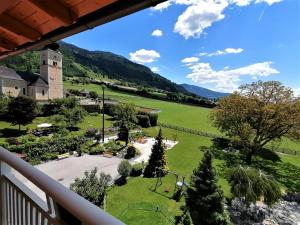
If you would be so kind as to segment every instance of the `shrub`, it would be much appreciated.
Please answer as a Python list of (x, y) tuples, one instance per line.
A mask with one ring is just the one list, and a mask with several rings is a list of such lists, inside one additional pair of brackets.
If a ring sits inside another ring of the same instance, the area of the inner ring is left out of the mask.
[(137, 155), (138, 151), (134, 146), (128, 146), (125, 157), (125, 159), (129, 159), (133, 158)]
[(114, 153), (119, 151), (120, 150), (120, 146), (113, 140), (110, 140), (110, 141), (104, 144), (104, 146), (107, 151), (114, 152)]
[(0, 140), (0, 146), (7, 149), (9, 148), (9, 144), (6, 142)]
[(137, 115), (138, 125), (139, 125), (144, 128), (147, 128), (151, 126), (149, 116), (147, 115)]
[(98, 97), (98, 95), (96, 91), (90, 91), (89, 94), (90, 98), (95, 99), (99, 98)]
[(139, 163), (132, 166), (131, 174), (130, 175), (134, 177), (136, 177), (142, 175), (143, 171), (143, 164), (141, 163)]
[(89, 138), (94, 137), (95, 137), (95, 136), (97, 132), (98, 131), (94, 128), (87, 128), (85, 135), (87, 137), (91, 137)]
[(89, 172), (85, 171), (84, 175), (86, 176), (83, 178), (76, 178), (74, 182), (70, 185), (70, 189), (92, 203), (102, 208), (107, 188), (112, 177), (101, 172), (99, 176), (97, 176), (98, 169), (96, 168), (95, 168)]
[(45, 161), (57, 159), (59, 154), (56, 152), (47, 152), (43, 154), (41, 158), (41, 160)]
[(18, 140), (18, 139), (14, 137), (9, 137), (11, 138), (7, 138), (6, 141), (9, 145), (17, 145), (21, 144)]
[(105, 150), (106, 149), (102, 146), (104, 145), (99, 145), (99, 144), (95, 146), (94, 146), (90, 149), (89, 154), (93, 155), (102, 154)]
[(122, 160), (124, 161), (121, 161), (118, 167), (118, 173), (124, 178), (128, 177), (130, 175), (132, 167), (130, 163), (126, 160)]
[(151, 126), (157, 126), (158, 117), (158, 113), (150, 113), (148, 114)]

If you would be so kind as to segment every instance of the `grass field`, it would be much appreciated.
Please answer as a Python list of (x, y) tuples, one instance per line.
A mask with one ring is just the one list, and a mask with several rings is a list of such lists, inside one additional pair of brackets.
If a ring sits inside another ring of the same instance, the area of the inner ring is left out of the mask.
[[(127, 224), (134, 225), (142, 224), (146, 225), (157, 224), (173, 224), (169, 221), (179, 213), (179, 208), (182, 202), (178, 203), (171, 199), (176, 180), (174, 175), (169, 174), (163, 178), (163, 183), (156, 192), (152, 192), (156, 179), (138, 177), (129, 179), (127, 184), (123, 186), (115, 186), (110, 189), (107, 196), (106, 210), (113, 215)], [(176, 173), (182, 177), (184, 176), (188, 182), (194, 168), (196, 168), (203, 155), (203, 149), (209, 148), (212, 144), (211, 139), (176, 131), (169, 129), (163, 129), (163, 134), (165, 138), (172, 139), (176, 133), (179, 143), (172, 149), (167, 151), (167, 158), (169, 170)], [(300, 156), (292, 156), (280, 154), (277, 161), (273, 161), (256, 156), (253, 161), (256, 168), (263, 169), (275, 177), (281, 184), (283, 189), (289, 188), (295, 190), (300, 190)], [(223, 190), (226, 197), (231, 197), (229, 185), (226, 179), (226, 171), (232, 166), (229, 161), (215, 158), (214, 163), (218, 177), (219, 183)], [(154, 137), (157, 133), (159, 128), (151, 128), (146, 130)], [(155, 209), (156, 207), (162, 208), (162, 213), (150, 209)], [(164, 192), (167, 189), (171, 189), (169, 193)], [(132, 207), (133, 204), (138, 207)]]
[[(164, 101), (151, 99), (138, 96), (132, 95), (114, 90), (106, 89), (106, 97), (112, 98), (124, 102), (132, 103), (136, 105), (141, 106), (158, 109), (162, 111), (159, 114), (159, 122), (185, 127), (208, 132), (216, 133), (220, 133), (216, 128), (212, 126), (209, 116), (211, 109), (200, 107), (195, 106), (187, 105)], [(72, 85), (69, 81), (64, 83), (65, 88), (70, 89), (78, 89), (76, 90), (86, 89), (91, 91), (95, 91), (101, 94), (102, 90), (98, 85), (93, 84), (81, 85), (80, 84)], [(294, 151), (300, 151), (300, 142), (293, 141), (285, 137), (279, 147), (290, 149)]]

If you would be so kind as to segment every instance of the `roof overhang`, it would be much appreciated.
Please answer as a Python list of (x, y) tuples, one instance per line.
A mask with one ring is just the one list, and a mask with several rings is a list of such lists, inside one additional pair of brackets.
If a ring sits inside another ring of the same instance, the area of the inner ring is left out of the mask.
[(109, 22), (138, 11), (158, 4), (167, 0), (13, 0), (5, 1), (0, 0), (0, 59), (19, 54), (26, 51), (39, 50), (45, 46), (67, 37)]

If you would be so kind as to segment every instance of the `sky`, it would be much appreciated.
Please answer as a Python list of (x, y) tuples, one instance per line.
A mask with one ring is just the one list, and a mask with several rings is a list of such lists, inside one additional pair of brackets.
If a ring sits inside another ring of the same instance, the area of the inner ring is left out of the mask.
[(89, 50), (98, 50), (109, 51), (123, 56), (133, 61), (147, 66), (157, 73), (177, 83), (187, 83), (223, 92), (231, 92), (237, 89), (241, 84), (254, 82), (258, 80), (276, 80), (293, 89), (296, 95), (300, 95), (300, 0), (170, 0), (154, 7), (138, 12), (85, 32), (75, 35), (63, 40), (67, 42)]

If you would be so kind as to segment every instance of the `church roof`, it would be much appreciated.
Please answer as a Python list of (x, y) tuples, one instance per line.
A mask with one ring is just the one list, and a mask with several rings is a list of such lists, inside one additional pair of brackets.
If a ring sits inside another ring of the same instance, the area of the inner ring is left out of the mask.
[(4, 66), (0, 66), (0, 78), (2, 78), (14, 80), (23, 80), (21, 76), (14, 70), (10, 68)]
[(32, 86), (45, 87), (49, 87), (47, 82), (42, 78), (39, 76), (35, 81), (31, 82), (28, 86)]

